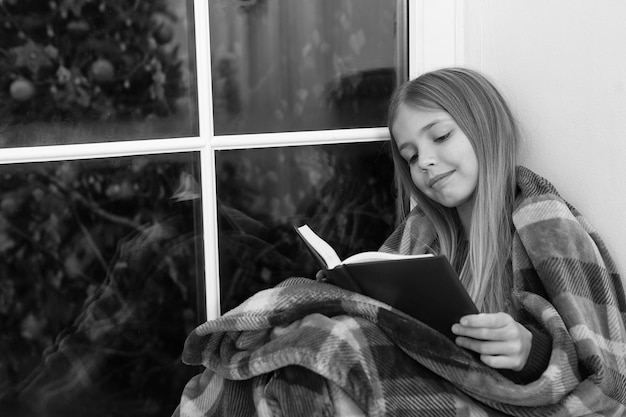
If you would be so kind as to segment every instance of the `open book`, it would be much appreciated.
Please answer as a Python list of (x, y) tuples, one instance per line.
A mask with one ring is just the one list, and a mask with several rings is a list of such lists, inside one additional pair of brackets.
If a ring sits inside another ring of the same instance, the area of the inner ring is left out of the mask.
[(343, 260), (341, 260), (335, 250), (324, 240), (320, 237), (307, 225), (296, 228), (296, 230), (314, 256), (325, 270), (331, 270), (343, 264), (348, 264), (368, 262), (388, 260), (411, 259), (434, 256), (431, 254), (409, 255), (404, 255), (374, 251), (362, 252), (351, 256)]
[(464, 315), (478, 313), (476, 306), (462, 284), (453, 268), (444, 256), (431, 254), (405, 255), (371, 251), (359, 253), (342, 260), (333, 248), (306, 225), (294, 228), (324, 271), (328, 282), (348, 290), (360, 293), (383, 302), (414, 317), (452, 339), (455, 337), (449, 328)]

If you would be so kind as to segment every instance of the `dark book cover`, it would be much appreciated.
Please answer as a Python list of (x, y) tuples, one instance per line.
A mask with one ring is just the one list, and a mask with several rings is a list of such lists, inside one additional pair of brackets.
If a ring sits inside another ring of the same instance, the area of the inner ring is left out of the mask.
[(344, 264), (327, 271), (328, 282), (342, 288), (363, 294), (388, 304), (428, 325), (453, 340), (455, 336), (450, 329), (463, 316), (479, 312), (448, 260), (443, 255), (410, 259)]

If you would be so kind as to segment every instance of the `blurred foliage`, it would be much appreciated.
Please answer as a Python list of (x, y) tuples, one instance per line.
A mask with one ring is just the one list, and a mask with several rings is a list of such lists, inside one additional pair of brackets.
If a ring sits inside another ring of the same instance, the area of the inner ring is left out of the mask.
[(168, 115), (175, 111), (176, 101), (185, 91), (178, 48), (169, 45), (174, 39), (174, 27), (177, 17), (171, 10), (167, 0), (137, 0), (133, 1), (91, 0), (8, 0), (0, 2), (0, 104), (0, 119), (16, 123), (24, 123), (38, 120), (53, 121), (107, 120)]
[(290, 276), (298, 275), (313, 278), (319, 267), (292, 228), (306, 223), (333, 246), (341, 258), (366, 250), (377, 250), (395, 226), (395, 194), (392, 163), (387, 142), (350, 144), (220, 151), (217, 156), (217, 191), (219, 202), (220, 279), (222, 312), (228, 311), (259, 290), (273, 286)]
[(173, 154), (109, 159), (5, 166), (0, 169), (0, 362), (0, 410), (13, 410), (13, 415), (169, 416), (176, 405), (183, 387), (194, 370), (181, 364), (180, 355), (185, 337), (205, 316), (202, 265), (201, 220), (199, 216), (198, 154)]

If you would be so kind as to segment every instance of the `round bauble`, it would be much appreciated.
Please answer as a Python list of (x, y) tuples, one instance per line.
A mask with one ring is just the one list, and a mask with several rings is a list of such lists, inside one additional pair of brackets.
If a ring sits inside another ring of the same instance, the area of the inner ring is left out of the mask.
[(154, 37), (157, 43), (162, 45), (168, 43), (173, 39), (174, 35), (174, 31), (171, 25), (165, 23), (161, 23), (154, 33)]
[(114, 67), (112, 63), (106, 59), (101, 58), (93, 62), (91, 66), (90, 71), (94, 81), (101, 84), (106, 83), (113, 81), (115, 73)]
[(29, 80), (22, 78), (20, 78), (13, 81), (10, 86), (10, 93), (13, 98), (18, 101), (24, 102), (32, 99), (36, 92), (35, 85)]

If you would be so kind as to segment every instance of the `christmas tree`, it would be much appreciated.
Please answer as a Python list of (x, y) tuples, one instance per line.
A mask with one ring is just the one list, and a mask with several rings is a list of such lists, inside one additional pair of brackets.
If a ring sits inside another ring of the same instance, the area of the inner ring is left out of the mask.
[(168, 9), (168, 0), (0, 0), (0, 126), (36, 121), (75, 123), (88, 120), (108, 120), (112, 121), (135, 120), (170, 115), (176, 112), (176, 100), (186, 93), (178, 48), (174, 43), (174, 27), (177, 16)]

